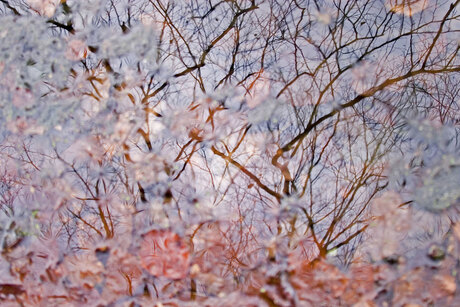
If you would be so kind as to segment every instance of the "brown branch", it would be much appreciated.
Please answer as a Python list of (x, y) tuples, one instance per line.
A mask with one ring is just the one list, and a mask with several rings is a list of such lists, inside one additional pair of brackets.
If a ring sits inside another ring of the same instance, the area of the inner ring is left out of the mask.
[(251, 172), (245, 167), (233, 159), (229, 156), (227, 156), (219, 151), (213, 146), (211, 149), (213, 153), (222, 158), (226, 161), (237, 167), (239, 169), (246, 175), (250, 178), (263, 190), (269, 194), (273, 196), (280, 202), (282, 198), (282, 195), (274, 191), (260, 181), (261, 180)]

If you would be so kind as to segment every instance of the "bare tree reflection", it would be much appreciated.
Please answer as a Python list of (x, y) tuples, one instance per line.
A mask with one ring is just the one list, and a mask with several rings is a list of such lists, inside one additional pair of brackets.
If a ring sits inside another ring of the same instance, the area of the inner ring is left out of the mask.
[[(457, 127), (458, 123), (458, 1), (230, 1), (96, 0), (92, 1), (1, 1), (0, 10), (5, 26), (0, 27), (0, 39), (14, 51), (2, 50), (0, 92), (4, 111), (2, 118), (0, 188), (2, 219), (8, 223), (2, 229), (2, 255), (9, 280), (0, 282), (2, 298), (25, 305), (65, 303), (147, 305), (163, 301), (173, 306), (193, 302), (226, 306), (245, 299), (248, 305), (293, 306), (304, 304), (365, 304), (369, 301), (403, 304), (409, 299), (395, 289), (412, 269), (398, 258), (405, 250), (425, 251), (423, 243), (411, 239), (430, 230), (408, 224), (421, 212), (431, 212), (440, 222), (438, 238), (447, 246), (455, 246), (458, 169)], [(455, 303), (455, 278), (446, 273), (454, 248), (440, 267), (442, 280), (431, 296), (432, 302)], [(379, 279), (377, 271), (394, 272), (395, 263), (407, 270), (378, 288), (363, 286)], [(452, 130), (445, 140), (435, 141), (444, 126)], [(46, 29), (43, 40), (35, 36), (34, 27)], [(422, 269), (415, 275), (422, 282), (426, 272)]]

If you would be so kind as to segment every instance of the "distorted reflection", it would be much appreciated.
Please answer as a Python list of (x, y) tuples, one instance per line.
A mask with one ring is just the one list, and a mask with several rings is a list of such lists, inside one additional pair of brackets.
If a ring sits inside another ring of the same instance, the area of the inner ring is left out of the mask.
[(60, 0), (1, 0), (0, 13), (0, 299), (8, 306), (50, 306), (82, 304), (86, 306), (458, 306), (457, 273), (460, 237), (459, 72), (459, 0), (381, 1), (359, 0), (302, 1), (250, 0), (215, 1), (193, 0)]

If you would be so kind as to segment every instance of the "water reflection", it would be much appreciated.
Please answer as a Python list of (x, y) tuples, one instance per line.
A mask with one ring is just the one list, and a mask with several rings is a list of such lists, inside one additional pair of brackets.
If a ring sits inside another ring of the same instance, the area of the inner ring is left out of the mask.
[(456, 277), (455, 273), (459, 235), (457, 219), (459, 198), (458, 141), (458, 44), (450, 38), (455, 33), (457, 4), (438, 1), (341, 1), (330, 1), (321, 5), (308, 1), (150, 1), (2, 1), (0, 30), (1, 50), (0, 72), (1, 138), (0, 148), (1, 262), (0, 296), (13, 305), (52, 305), (69, 304), (138, 306), (233, 305), (258, 306), (416, 304), (456, 305)]

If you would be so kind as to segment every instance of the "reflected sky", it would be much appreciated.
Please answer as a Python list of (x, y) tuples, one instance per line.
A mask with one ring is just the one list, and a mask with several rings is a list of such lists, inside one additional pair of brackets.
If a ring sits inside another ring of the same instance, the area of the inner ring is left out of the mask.
[[(228, 305), (246, 301), (248, 306), (347, 305), (363, 303), (363, 292), (373, 301), (402, 306), (411, 298), (395, 291), (411, 269), (410, 259), (419, 257), (421, 281), (432, 261), (447, 260), (439, 265), (442, 283), (430, 293), (432, 302), (447, 304), (455, 303), (456, 276), (448, 273), (457, 252), (460, 172), (458, 156), (459, 86), (458, 29), (458, 1), (310, 1), (94, 0), (88, 1), (0, 1), (0, 189), (2, 268), (8, 280), (0, 280), (2, 298), (28, 305), (47, 304), (151, 305), (159, 303), (184, 306), (197, 304)], [(380, 280), (375, 269), (388, 274), (377, 288), (362, 290), (351, 285)]]

